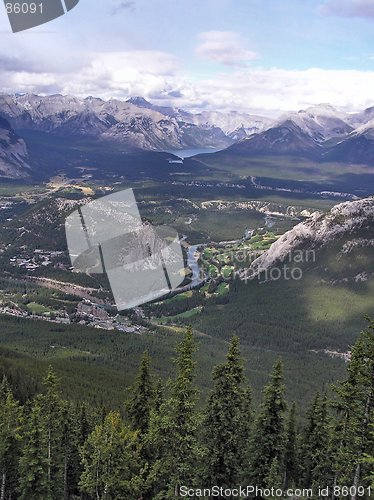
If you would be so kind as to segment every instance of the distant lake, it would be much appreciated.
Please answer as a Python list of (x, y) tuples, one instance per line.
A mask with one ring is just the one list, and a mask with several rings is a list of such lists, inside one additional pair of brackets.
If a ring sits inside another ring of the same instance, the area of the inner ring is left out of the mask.
[(183, 159), (186, 158), (194, 156), (200, 154), (214, 153), (222, 150), (226, 148), (207, 148), (203, 149), (190, 149), (172, 150), (166, 151), (173, 154)]

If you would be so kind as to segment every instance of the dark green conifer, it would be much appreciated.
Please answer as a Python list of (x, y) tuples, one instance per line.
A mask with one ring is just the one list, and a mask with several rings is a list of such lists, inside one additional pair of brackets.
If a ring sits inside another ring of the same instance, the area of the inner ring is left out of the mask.
[(130, 400), (127, 405), (127, 411), (132, 427), (137, 430), (142, 434), (146, 433), (148, 429), (150, 414), (155, 402), (155, 390), (153, 377), (151, 373), (150, 366), (151, 361), (148, 353), (146, 351), (142, 357), (139, 372), (136, 378), (135, 384), (132, 388)]
[(251, 482), (260, 486), (265, 486), (265, 478), (268, 477), (272, 463), (276, 458), (279, 464), (284, 456), (284, 440), (285, 436), (284, 421), (284, 416), (286, 405), (284, 397), (283, 370), (282, 362), (280, 360), (275, 363), (269, 384), (264, 389), (262, 402), (252, 438), (251, 453)]
[(214, 388), (210, 395), (204, 424), (205, 432), (205, 441), (207, 456), (207, 467), (206, 478), (207, 484), (217, 484), (223, 486), (231, 486), (238, 484), (243, 475), (245, 464), (251, 417), (250, 408), (251, 401), (250, 390), (244, 387), (244, 375), (243, 362), (240, 351), (238, 338), (234, 336), (231, 341), (228, 352), (226, 362), (216, 367), (213, 372)]
[(148, 475), (146, 487), (148, 496), (153, 499), (175, 498), (181, 485), (187, 484), (191, 485), (195, 484), (201, 457), (198, 441), (198, 433), (199, 419), (196, 408), (198, 392), (195, 386), (195, 362), (193, 357), (196, 347), (191, 328), (186, 333), (183, 340), (177, 347), (178, 356), (175, 361), (176, 369), (176, 379), (170, 383), (170, 397), (163, 403), (158, 411), (152, 411), (149, 429), (146, 440), (148, 445), (152, 451), (153, 460)]
[(6, 378), (4, 377), (0, 387), (0, 499), (10, 498), (14, 497), (18, 479), (18, 464), (21, 447), (21, 442), (23, 422), (23, 411), (18, 401), (16, 401)]

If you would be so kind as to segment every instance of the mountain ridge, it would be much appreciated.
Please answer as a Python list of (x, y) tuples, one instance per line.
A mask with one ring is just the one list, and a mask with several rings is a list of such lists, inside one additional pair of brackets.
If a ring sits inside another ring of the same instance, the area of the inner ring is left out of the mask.
[(295, 112), (285, 114), (274, 121), (272, 125), (265, 130), (247, 137), (242, 137), (239, 141), (228, 147), (225, 153), (244, 156), (269, 155), (273, 156), (284, 155), (306, 158), (319, 162), (330, 161), (338, 161), (374, 165), (374, 108), (370, 108), (354, 115), (346, 114), (338, 111), (330, 105), (325, 104), (316, 106)]
[(175, 151), (183, 149), (201, 149), (216, 148), (224, 150), (225, 155), (238, 155), (243, 157), (270, 156), (288, 156), (311, 159), (316, 162), (347, 162), (374, 165), (374, 106), (355, 114), (339, 111), (329, 104), (321, 104), (294, 112), (285, 113), (273, 120), (261, 116), (238, 112), (203, 111), (195, 113), (177, 108), (153, 104), (140, 95), (125, 100), (115, 99), (106, 100), (91, 96), (82, 99), (77, 97), (58, 94), (43, 96), (32, 94), (0, 94), (0, 113), (21, 137), (24, 131), (41, 132), (67, 138), (87, 138), (99, 141), (118, 143), (124, 152), (143, 151)]
[(41, 96), (34, 94), (22, 94), (12, 95), (2, 94), (0, 98), (0, 114), (9, 121), (16, 130), (28, 129), (61, 135), (85, 136), (122, 143), (127, 150), (141, 149), (158, 151), (212, 147), (227, 147), (236, 140), (229, 135), (242, 126), (246, 135), (264, 129), (270, 122), (266, 118), (244, 114), (205, 113), (195, 114), (176, 108), (157, 106), (139, 96), (125, 100), (111, 99), (107, 101), (90, 96), (83, 99), (72, 96), (65, 96), (58, 94), (47, 96)]

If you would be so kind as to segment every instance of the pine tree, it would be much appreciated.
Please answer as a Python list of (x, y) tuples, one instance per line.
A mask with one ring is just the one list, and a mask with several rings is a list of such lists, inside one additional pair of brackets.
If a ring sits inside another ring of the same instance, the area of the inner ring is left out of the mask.
[(68, 499), (72, 494), (77, 492), (77, 485), (80, 473), (79, 438), (79, 430), (78, 417), (72, 405), (63, 400), (59, 391), (57, 376), (50, 367), (44, 381), (45, 393), (37, 395), (33, 404), (39, 411), (39, 429), (44, 438), (39, 440), (40, 453), (46, 457), (48, 490), (53, 498), (63, 498)]
[[(280, 463), (277, 456), (272, 460), (269, 472), (264, 481), (266, 488), (271, 489), (278, 490), (276, 489), (282, 490), (282, 483), (283, 483), (281, 470)], [(276, 496), (272, 495), (271, 498), (274, 499), (280, 499), (282, 496)]]
[(284, 454), (284, 414), (286, 407), (284, 398), (283, 367), (282, 363), (279, 359), (274, 366), (270, 382), (265, 388), (263, 394), (263, 399), (252, 438), (251, 455), (251, 469), (250, 473), (252, 482), (260, 486), (265, 486), (265, 478), (268, 476), (273, 460), (277, 459), (280, 464)]
[(197, 465), (200, 459), (197, 435), (199, 420), (196, 410), (198, 392), (194, 385), (195, 373), (195, 363), (193, 359), (193, 355), (196, 348), (191, 329), (189, 327), (183, 340), (177, 347), (178, 356), (175, 362), (177, 371), (176, 378), (170, 385), (171, 395), (162, 405), (159, 411), (152, 411), (149, 430), (147, 437), (147, 442), (152, 451), (153, 459), (148, 476), (146, 488), (150, 498), (157, 499), (175, 498), (180, 485), (185, 484), (191, 485), (195, 483)]
[[(365, 455), (364, 460), (363, 458), (363, 463), (368, 465), (370, 470), (368, 478), (371, 484), (371, 488), (372, 488), (374, 492), (374, 448), (370, 455), (369, 454)], [(374, 424), (372, 424), (371, 426), (372, 430), (371, 434), (374, 441)]]
[[(335, 405), (337, 412), (338, 421), (335, 429), (334, 438), (335, 457), (334, 470), (336, 471), (335, 484), (340, 485), (352, 485), (356, 487), (360, 485), (368, 485), (367, 477), (370, 473), (369, 465), (363, 461), (365, 456), (370, 454), (374, 448), (374, 441), (371, 430), (374, 420), (374, 324), (372, 320), (367, 330), (363, 332), (352, 350), (350, 362), (348, 368), (348, 377), (336, 390), (338, 400)], [(352, 500), (356, 500), (357, 496), (352, 494)]]
[(19, 468), (20, 484), (19, 489), (20, 493), (19, 500), (52, 500), (51, 488), (51, 484), (48, 478), (49, 461), (46, 453), (47, 439), (45, 432), (42, 426), (42, 421), (41, 408), (38, 403), (34, 403), (26, 421), (22, 452), (20, 459)]
[(79, 449), (82, 444), (80, 433), (80, 421), (76, 410), (71, 403), (64, 401), (61, 404), (61, 453), (63, 472), (63, 479), (64, 499), (66, 500), (79, 493), (78, 486), (79, 481), (82, 470)]
[(131, 430), (124, 424), (118, 412), (110, 412), (106, 417), (103, 423), (97, 425), (88, 438), (82, 450), (82, 457), (83, 471), (80, 482), (81, 491), (99, 500), (116, 500), (122, 498), (128, 500), (138, 500), (142, 481), (140, 468), (139, 447), (137, 432)]
[(1, 483), (0, 500), (13, 497), (17, 485), (18, 473), (18, 462), (20, 451), (20, 446), (23, 421), (22, 420), (23, 411), (19, 403), (14, 398), (11, 390), (5, 376), (0, 386), (0, 477)]
[(206, 476), (207, 484), (218, 484), (222, 486), (231, 486), (236, 484), (240, 481), (243, 471), (246, 455), (246, 443), (249, 437), (250, 407), (251, 400), (250, 390), (244, 388), (244, 378), (243, 361), (241, 357), (238, 338), (234, 336), (230, 344), (226, 362), (216, 367), (213, 372), (214, 388), (209, 398), (204, 425), (205, 433), (205, 441), (208, 466)]
[(129, 402), (127, 405), (127, 411), (133, 428), (140, 431), (141, 434), (146, 433), (148, 429), (150, 414), (154, 404), (155, 396), (154, 380), (150, 370), (150, 359), (149, 355), (146, 351), (142, 356), (140, 369), (133, 387), (131, 397)]
[(89, 496), (83, 491), (79, 496), (79, 484), (81, 476), (83, 472), (83, 465), (81, 459), (80, 452), (93, 429), (92, 416), (88, 411), (88, 409), (85, 404), (82, 404), (78, 410), (77, 408), (77, 448), (72, 458), (70, 468), (71, 484), (74, 485), (74, 494), (78, 497), (80, 496), (81, 500), (88, 500)]
[(51, 366), (43, 382), (46, 393), (40, 394), (36, 397), (36, 404), (40, 407), (41, 425), (45, 435), (46, 448), (45, 451), (48, 461), (47, 478), (50, 490), (54, 498), (64, 498), (64, 493), (66, 493), (66, 451), (63, 444), (64, 434), (67, 430), (61, 424), (63, 417), (63, 402), (58, 387), (58, 379)]
[(328, 416), (327, 411), (327, 402), (326, 397), (322, 398), (318, 393), (308, 413), (307, 425), (303, 435), (302, 446), (302, 478), (304, 486), (308, 488), (313, 487), (315, 490), (318, 486), (325, 485), (331, 485), (331, 470), (332, 466), (330, 454), (330, 433)]
[(83, 403), (80, 408), (78, 422), (78, 442), (80, 446), (84, 446), (83, 445), (91, 431), (91, 426), (87, 416), (87, 411), (86, 407)]
[(287, 424), (286, 425), (286, 437), (284, 458), (283, 462), (284, 480), (284, 488), (286, 489), (290, 484), (294, 484), (298, 478), (298, 470), (297, 447), (296, 419), (295, 412), (296, 414), (296, 407), (295, 403), (293, 403), (290, 410)]
[(153, 405), (156, 410), (161, 407), (161, 406), (164, 401), (164, 388), (162, 380), (158, 378), (157, 380), (156, 378), (155, 388), (154, 405)]

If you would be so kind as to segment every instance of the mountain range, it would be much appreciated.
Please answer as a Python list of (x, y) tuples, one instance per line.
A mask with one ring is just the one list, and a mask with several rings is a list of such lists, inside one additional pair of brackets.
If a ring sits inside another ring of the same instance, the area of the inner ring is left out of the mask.
[(334, 161), (374, 165), (374, 106), (357, 113), (346, 113), (337, 110), (329, 104), (323, 104), (295, 112), (286, 113), (274, 120), (264, 117), (235, 111), (227, 112), (208, 112), (194, 113), (177, 108), (154, 105), (142, 97), (133, 97), (124, 101), (116, 99), (106, 101), (95, 97), (80, 98), (60, 95), (40, 96), (33, 94), (4, 95), (0, 96), (0, 111), (2, 135), (0, 146), (1, 170), (3, 177), (27, 177), (30, 172), (26, 145), (21, 138), (27, 132), (50, 134), (57, 138), (74, 138), (93, 139), (104, 144), (108, 142), (117, 143), (125, 152), (138, 151), (177, 151), (183, 149), (201, 149), (216, 148), (225, 149), (225, 155), (250, 157), (261, 156), (288, 156), (308, 158), (318, 162)]
[(263, 130), (268, 121), (259, 117), (235, 113), (227, 114), (217, 113), (212, 116), (206, 113), (194, 114), (178, 109), (153, 105), (141, 97), (137, 97), (122, 101), (114, 99), (107, 101), (98, 98), (88, 97), (84, 99), (61, 95), (41, 96), (27, 94), (23, 95), (0, 95), (0, 115), (7, 119), (16, 130), (31, 130), (52, 133), (56, 135), (92, 137), (119, 142), (128, 150), (175, 150), (189, 148), (227, 147), (235, 141), (229, 134), (235, 134), (237, 129), (251, 133)]
[(228, 148), (227, 153), (244, 156), (258, 156), (262, 155), (271, 156), (285, 155), (309, 158), (315, 161), (339, 161), (373, 165), (374, 161), (374, 108), (369, 108), (360, 113), (349, 114), (338, 111), (330, 105), (323, 104), (303, 110), (282, 115), (267, 129), (242, 139)]

